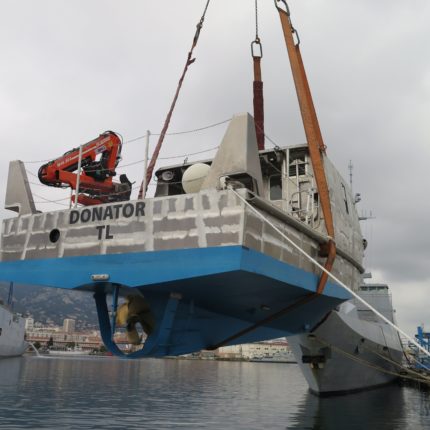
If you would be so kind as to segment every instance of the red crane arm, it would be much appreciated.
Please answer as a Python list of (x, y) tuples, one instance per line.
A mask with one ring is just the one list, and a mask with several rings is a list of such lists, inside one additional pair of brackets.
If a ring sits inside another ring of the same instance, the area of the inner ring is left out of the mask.
[[(131, 184), (125, 175), (120, 175), (120, 183), (114, 182), (112, 178), (116, 175), (115, 169), (120, 160), (122, 142), (118, 135), (108, 130), (95, 139), (82, 146), (82, 154), (79, 191), (78, 202), (85, 205), (90, 205), (118, 201), (129, 200), (131, 191)], [(39, 170), (39, 180), (46, 185), (56, 187), (69, 187), (76, 191), (77, 185), (80, 147), (67, 152), (60, 157), (42, 166)]]

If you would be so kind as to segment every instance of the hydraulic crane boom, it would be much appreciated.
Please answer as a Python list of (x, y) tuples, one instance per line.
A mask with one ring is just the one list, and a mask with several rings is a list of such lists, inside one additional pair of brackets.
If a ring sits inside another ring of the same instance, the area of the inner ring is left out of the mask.
[[(77, 172), (79, 161), (80, 148), (71, 149), (62, 156), (40, 167), (38, 174), (40, 181), (45, 185), (64, 188), (70, 187), (77, 192), (78, 203), (85, 205), (92, 205), (120, 201), (129, 200), (131, 192), (131, 183), (125, 175), (119, 175), (120, 182), (113, 182), (113, 178), (116, 174), (115, 169), (121, 158), (122, 142), (118, 135), (110, 131), (106, 131), (97, 138), (83, 145), (82, 149), (81, 172)], [(79, 174), (79, 190), (77, 190), (78, 176)], [(76, 200), (74, 195), (72, 201)]]

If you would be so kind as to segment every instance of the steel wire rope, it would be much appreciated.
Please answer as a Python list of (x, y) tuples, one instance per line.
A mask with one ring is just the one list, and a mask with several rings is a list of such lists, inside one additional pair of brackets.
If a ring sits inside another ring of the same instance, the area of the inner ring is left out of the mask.
[[(51, 203), (63, 205), (65, 204), (58, 203), (63, 201), (70, 200), (70, 197), (69, 197), (58, 199), (52, 200), (54, 199), (48, 199), (42, 196), (35, 193), (32, 194), (38, 198), (45, 200), (43, 202), (33, 201), (35, 203), (42, 204), (47, 203)], [(110, 193), (108, 194), (109, 196), (116, 195), (124, 194), (124, 192), (118, 192), (116, 193)], [(138, 189), (140, 187), (137, 185), (133, 187), (132, 186), (131, 191)], [(147, 185), (151, 186), (156, 186), (156, 183), (152, 182)], [(38, 185), (40, 184), (31, 183), (34, 185)]]
[[(167, 157), (158, 157), (159, 160), (167, 160), (181, 158), (185, 159), (191, 156), (200, 154), (212, 151), (219, 148), (220, 144), (216, 146), (205, 150), (184, 154)], [(282, 178), (287, 179), (295, 185), (296, 184), (293, 180), (289, 175), (284, 175), (280, 169), (274, 164), (269, 160), (269, 164), (280, 174)], [(182, 184), (182, 181), (170, 182), (161, 182), (156, 179), (156, 183), (152, 182), (147, 186), (155, 186), (159, 183), (167, 184), (171, 185)], [(146, 160), (142, 159), (131, 163), (126, 164), (121, 166), (121, 168), (124, 168), (143, 163)], [(274, 146), (275, 150), (282, 148), (268, 136), (266, 134), (265, 136), (269, 141)], [(105, 171), (110, 169), (105, 169), (89, 169), (85, 172)], [(44, 187), (45, 185), (41, 183), (37, 183), (29, 181), (27, 182), (32, 185)], [(27, 173), (36, 178), (38, 178), (38, 175), (26, 168)], [(224, 123), (230, 120), (227, 120), (211, 126), (204, 127), (196, 130), (200, 130)], [(54, 187), (55, 188), (64, 189), (71, 188), (67, 185), (62, 185), (64, 186)], [(194, 131), (187, 131), (185, 132), (179, 132), (175, 134), (190, 133)], [(56, 202), (56, 200), (52, 200), (44, 199), (48, 202)], [(192, 180), (193, 181), (199, 180), (204, 177), (200, 177)], [(120, 193), (113, 193), (113, 195), (118, 194), (122, 194)], [(24, 162), (28, 164), (31, 164), (31, 162)], [(34, 202), (37, 203), (46, 203), (44, 202)], [(138, 187), (134, 187), (131, 189), (135, 189)]]
[[(217, 145), (217, 146), (204, 150), (186, 154), (179, 155), (168, 157), (158, 157), (159, 160), (166, 160), (180, 158), (187, 158), (191, 156), (209, 152), (218, 148), (221, 145)], [(282, 178), (287, 179), (295, 185), (296, 183), (288, 175), (284, 175), (280, 169), (274, 164), (269, 160), (269, 164), (280, 174)], [(156, 186), (160, 183), (164, 184), (173, 185), (182, 184), (183, 181), (167, 182), (156, 180), (155, 183), (152, 180), (147, 186)], [(46, 203), (55, 203), (59, 201), (67, 200), (68, 198), (61, 199), (57, 200), (50, 200), (45, 198), (41, 196), (36, 196), (45, 200), (44, 202), (33, 202), (41, 204)], [(128, 167), (139, 164), (144, 162), (145, 160), (142, 159), (135, 162), (123, 165), (122, 168)], [(282, 149), (275, 142), (266, 135), (269, 140), (274, 146), (275, 149)], [(26, 181), (30, 184), (43, 187), (46, 186), (45, 184)], [(31, 171), (26, 168), (26, 172), (32, 176), (38, 178), (38, 175)], [(109, 170), (110, 169), (96, 169), (92, 170), (90, 169), (85, 172), (89, 172)], [(67, 185), (62, 185), (64, 186), (55, 187), (53, 188), (64, 189), (71, 188)], [(203, 177), (198, 177), (188, 182), (192, 182), (205, 178)], [(123, 194), (121, 193), (111, 193), (110, 195)], [(139, 188), (137, 186), (132, 188), (132, 190)]]
[(193, 58), (194, 49), (196, 48), (201, 32), (207, 11), (209, 6), (210, 0), (207, 0), (203, 13), (198, 24), (197, 24), (191, 47), (187, 55), (187, 58), (182, 72), (168, 112), (166, 116), (162, 130), (149, 162), (145, 169), (145, 177), (142, 181), (138, 196), (139, 199), (144, 198), (146, 191), (146, 185), (150, 182), (160, 151), (172, 117), (187, 73), (190, 66), (195, 62), (196, 58)]
[[(220, 147), (219, 146), (219, 145), (200, 151), (184, 154), (177, 155), (166, 157), (158, 157), (159, 160), (168, 160), (173, 159), (184, 158), (184, 159), (192, 156), (201, 154), (212, 151)], [(143, 163), (146, 160), (142, 159), (141, 159), (134, 162), (122, 165), (121, 164), (121, 169), (127, 167)], [(96, 172), (100, 172), (110, 170), (110, 169), (103, 168), (99, 169), (100, 168), (95, 168), (93, 169), (88, 169), (84, 171), (87, 173)], [(38, 175), (31, 171), (27, 169), (26, 168), (26, 172), (35, 177), (38, 178)]]
[[(41, 183), (31, 182), (33, 181), (27, 181), (27, 183), (35, 186), (46, 187), (46, 185)], [(69, 187), (59, 187), (57, 188), (64, 189)]]
[[(221, 145), (218, 145), (204, 150), (183, 154), (166, 157), (157, 157), (161, 160), (165, 160), (190, 157), (190, 156), (197, 155), (204, 153), (217, 149)], [(230, 121), (232, 119), (229, 119), (219, 122), (203, 127), (191, 130), (184, 131), (178, 132), (167, 133), (166, 135), (175, 135), (188, 134), (208, 129), (225, 123)], [(265, 133), (265, 138), (273, 145), (276, 150), (282, 148), (272, 139)], [(129, 167), (143, 162), (145, 161), (141, 159), (134, 162), (122, 165), (121, 164), (121, 168)], [(33, 164), (45, 162), (53, 160), (49, 159), (50, 160), (23, 161), (24, 164)], [(123, 144), (131, 143), (142, 139), (146, 137), (146, 135), (144, 135), (124, 142)], [(109, 169), (102, 168), (100, 169), (90, 169), (86, 170), (87, 172), (104, 171)], [(25, 170), (34, 177), (38, 177), (38, 175), (27, 169)], [(155, 134), (151, 133), (151, 135), (157, 136), (160, 134)]]
[[(275, 225), (266, 217), (256, 209), (242, 196), (230, 186), (231, 191), (260, 218), (264, 221), (283, 237), (297, 250), (330, 278), (347, 291), (360, 302), (372, 311), (376, 315), (399, 333), (405, 337), (422, 352), (426, 355), (430, 357), (430, 352), (425, 349), (400, 328), (390, 321), (383, 315), (363, 299), (355, 292), (323, 266), (314, 258), (305, 251), (297, 244), (292, 239), (287, 236)], [(329, 241), (333, 239), (328, 236)], [(251, 195), (252, 193), (248, 191)]]
[(70, 197), (55, 200), (51, 200), (39, 195), (35, 193), (33, 193), (33, 196), (43, 200), (42, 202), (34, 201), (33, 202), (33, 203), (42, 204), (51, 203), (56, 204), (62, 206), (66, 206), (68, 207), (70, 205), (63, 203), (59, 203), (62, 201), (70, 200)]
[(37, 175), (31, 171), (27, 169), (25, 169), (27, 173), (28, 173), (32, 176), (38, 178), (38, 175)]
[[(158, 186), (158, 183), (168, 185), (173, 185), (182, 184), (182, 181), (177, 181), (173, 182), (160, 180), (155, 180), (155, 181)], [(201, 176), (185, 181), (188, 183), (194, 182), (206, 178), (207, 175), (203, 175), (205, 176)]]
[(258, 0), (255, 0), (255, 22), (256, 36), (255, 40), (259, 40), (259, 36), (258, 15)]
[[(173, 136), (177, 135), (190, 134), (209, 129), (226, 123), (232, 120), (231, 119), (231, 118), (225, 120), (206, 126), (190, 130), (175, 132), (167, 133), (164, 135), (169, 136)], [(132, 143), (138, 140), (144, 139), (146, 136), (146, 134), (126, 141), (123, 143), (126, 144)], [(151, 133), (151, 136), (159, 136), (162, 134), (160, 133)]]
[[(231, 121), (231, 118), (218, 122), (205, 126), (189, 130), (181, 131), (176, 132), (166, 133), (167, 136), (173, 136), (177, 135), (190, 134), (213, 128)], [(34, 164), (48, 162), (54, 160), (51, 158), (49, 159), (41, 160), (37, 160), (23, 161), (24, 164)], [(122, 145), (125, 145), (145, 138), (147, 134), (140, 136), (136, 137), (123, 142)], [(151, 136), (160, 136), (162, 133), (151, 133)], [(120, 136), (122, 136), (118, 132), (114, 132)]]

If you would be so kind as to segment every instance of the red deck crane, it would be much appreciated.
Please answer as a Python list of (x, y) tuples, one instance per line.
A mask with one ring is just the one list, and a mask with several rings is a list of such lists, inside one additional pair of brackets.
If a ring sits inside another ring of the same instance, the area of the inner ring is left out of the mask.
[[(39, 180), (45, 185), (62, 188), (69, 187), (77, 193), (77, 202), (85, 206), (113, 202), (129, 200), (131, 192), (131, 183), (123, 173), (119, 178), (120, 182), (114, 182), (112, 178), (117, 175), (115, 169), (120, 161), (122, 144), (120, 137), (112, 131), (106, 131), (97, 138), (83, 145), (82, 150), (78, 147), (67, 152), (62, 156), (40, 167), (38, 174)], [(79, 164), (80, 151), (82, 151), (81, 160), (81, 173), (77, 172)], [(76, 196), (72, 196), (72, 201), (75, 202)]]

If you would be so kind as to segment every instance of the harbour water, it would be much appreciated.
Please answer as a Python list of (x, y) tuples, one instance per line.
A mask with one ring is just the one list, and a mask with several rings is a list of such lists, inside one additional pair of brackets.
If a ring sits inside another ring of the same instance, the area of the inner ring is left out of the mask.
[(29, 356), (18, 358), (0, 360), (0, 429), (126, 429), (311, 429), (317, 430), (336, 429), (391, 429), (430, 429), (430, 397), (428, 393), (405, 387), (394, 386), (347, 396), (320, 399), (308, 393), (306, 384), (296, 364), (229, 362), (162, 359), (150, 359), (135, 361), (110, 358), (40, 358)]

